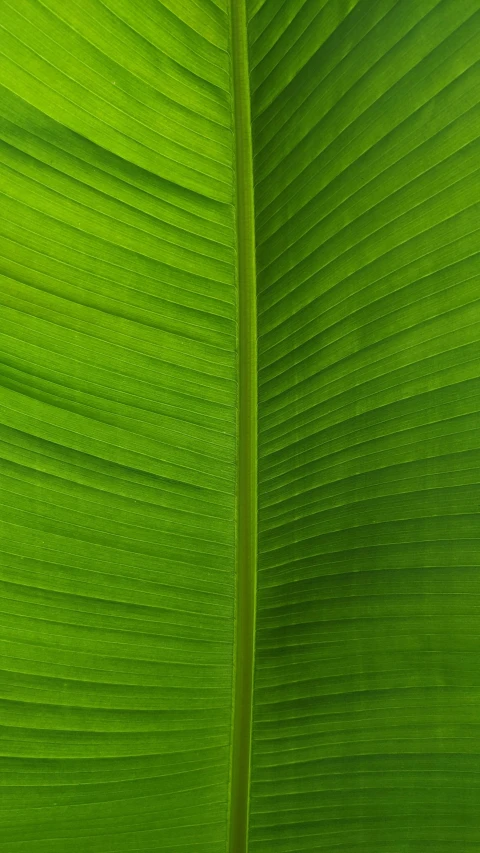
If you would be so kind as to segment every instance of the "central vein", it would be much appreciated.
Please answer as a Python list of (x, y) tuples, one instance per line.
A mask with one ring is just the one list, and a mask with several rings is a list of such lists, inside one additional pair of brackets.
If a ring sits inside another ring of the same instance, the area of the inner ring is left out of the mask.
[(253, 179), (246, 15), (245, 0), (231, 0), (233, 84), (236, 174), (237, 267), (238, 307), (238, 368), (239, 372), (237, 546), (237, 568), (234, 694), (229, 853), (246, 853), (248, 840), (248, 819), (252, 718), (256, 582), (257, 527), (257, 364), (255, 247)]

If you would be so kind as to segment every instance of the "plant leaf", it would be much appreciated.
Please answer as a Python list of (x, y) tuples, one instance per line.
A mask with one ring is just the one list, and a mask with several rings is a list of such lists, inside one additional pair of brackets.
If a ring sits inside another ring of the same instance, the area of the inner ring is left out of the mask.
[(477, 638), (479, 337), (478, 315), (479, 83), (480, 16), (475, 2), (311, 2), (288, 4), (289, 13), (268, 1), (251, 5), (250, 32), (254, 166), (256, 186), (259, 357), (259, 557), (250, 849), (254, 853), (332, 851), (392, 853), (475, 849), (479, 841), (477, 764), (479, 682)]
[(479, 329), (478, 325), (480, 12), (475, 0), (106, 0), (2, 0), (0, 63), (0, 263), (2, 315), (0, 334), (2, 524), (1, 528), (0, 853), (226, 853), (417, 853), (478, 851), (478, 499)]
[(226, 843), (232, 682), (236, 449), (236, 303), (229, 39), (227, 11), (210, 3), (159, 4), (155, 1), (2, 2), (0, 168), (4, 216), (2, 220), (2, 477), (3, 493), (1, 714), (3, 745), (2, 850), (109, 852), (148, 850), (223, 852)]

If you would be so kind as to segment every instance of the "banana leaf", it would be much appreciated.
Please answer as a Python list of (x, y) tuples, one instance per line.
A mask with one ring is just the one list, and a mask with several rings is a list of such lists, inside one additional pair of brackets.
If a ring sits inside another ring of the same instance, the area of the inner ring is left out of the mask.
[(477, 853), (480, 848), (480, 260), (480, 7), (476, 0), (0, 0), (0, 455), (1, 461), (0, 656), (0, 853), (426, 853)]

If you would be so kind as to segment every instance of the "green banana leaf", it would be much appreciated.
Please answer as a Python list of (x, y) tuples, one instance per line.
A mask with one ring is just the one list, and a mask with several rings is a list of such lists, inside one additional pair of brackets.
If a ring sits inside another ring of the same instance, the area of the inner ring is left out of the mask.
[(0, 0), (0, 357), (1, 553), (0, 576), (0, 853), (462, 853), (480, 850), (480, 8), (478, 0), (101, 0)]

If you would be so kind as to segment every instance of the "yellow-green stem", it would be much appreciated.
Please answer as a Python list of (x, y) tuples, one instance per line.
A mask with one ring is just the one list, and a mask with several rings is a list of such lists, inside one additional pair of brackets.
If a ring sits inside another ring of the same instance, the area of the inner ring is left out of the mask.
[(238, 424), (239, 458), (237, 528), (237, 592), (236, 597), (235, 668), (229, 853), (246, 853), (248, 842), (248, 809), (249, 799), (254, 655), (257, 534), (257, 362), (255, 246), (253, 181), (247, 36), (245, 0), (231, 0), (233, 83), (236, 159), (237, 273), (239, 297), (238, 314), (239, 417)]

